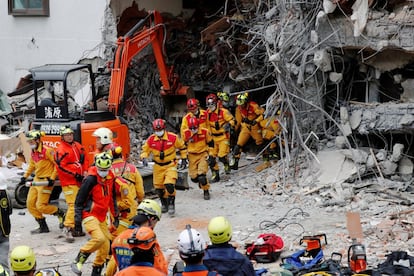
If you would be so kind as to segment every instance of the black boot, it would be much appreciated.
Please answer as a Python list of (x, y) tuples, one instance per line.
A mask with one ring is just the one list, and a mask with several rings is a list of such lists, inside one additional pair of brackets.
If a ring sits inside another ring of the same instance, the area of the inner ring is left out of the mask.
[(101, 276), (103, 266), (93, 266), (91, 276)]
[(63, 210), (58, 208), (58, 209), (53, 215), (58, 217), (59, 223), (59, 228), (62, 229), (64, 228), (64, 224), (65, 216), (66, 215), (64, 211)]
[(49, 231), (48, 225), (47, 224), (45, 218), (41, 218), (43, 219), (36, 219), (37, 223), (38, 221), (39, 227), (39, 228), (29, 231), (31, 232), (31, 234), (48, 233)]
[(232, 170), (238, 170), (239, 162), (239, 158), (234, 158), (234, 164), (233, 164), (230, 166)]
[(164, 198), (164, 193), (165, 193), (163, 189), (156, 189), (157, 195), (159, 196), (161, 203), (161, 209), (162, 213), (166, 213), (168, 210), (168, 202), (167, 198)]
[(219, 170), (213, 170), (212, 173), (211, 181), (214, 183), (217, 182), (221, 181), (220, 180)]
[(80, 275), (82, 274), (81, 270), (83, 265), (86, 261), (90, 255), (90, 253), (86, 253), (79, 251), (79, 252), (76, 258), (71, 265), (71, 269), (75, 274)]
[(175, 197), (173, 196), (169, 196), (168, 199), (168, 213), (169, 215), (173, 215), (175, 212)]
[(204, 190), (204, 200), (209, 200), (210, 198), (209, 190)]

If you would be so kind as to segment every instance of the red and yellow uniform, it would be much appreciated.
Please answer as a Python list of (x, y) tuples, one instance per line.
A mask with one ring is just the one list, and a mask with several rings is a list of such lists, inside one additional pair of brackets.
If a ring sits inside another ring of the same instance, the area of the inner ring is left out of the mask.
[(137, 209), (138, 205), (132, 193), (130, 193), (131, 188), (136, 189), (132, 185), (128, 185), (127, 181), (120, 177), (116, 177), (115, 186), (116, 197), (117, 205), (119, 213), (119, 225), (116, 230), (113, 234), (113, 236), (117, 236), (120, 233), (128, 228), (131, 224), (131, 220), (136, 214)]
[(182, 139), (184, 136), (184, 132), (187, 128), (188, 130), (188, 123), (190, 119), (190, 118), (194, 118), (194, 117), (198, 119), (200, 127), (204, 128), (209, 129), (208, 118), (207, 119), (208, 113), (207, 111), (200, 108), (197, 110), (199, 110), (197, 115), (192, 112), (189, 112), (183, 117), (181, 125), (180, 132)]
[(246, 105), (238, 105), (236, 109), (236, 113), (235, 115), (237, 124), (236, 126), (236, 130), (241, 130), (238, 137), (237, 144), (240, 148), (244, 146), (248, 141), (251, 136), (255, 141), (256, 145), (261, 145), (263, 142), (263, 140), (260, 123), (263, 119), (264, 109), (262, 108), (256, 103), (252, 101), (248, 101)]
[(126, 180), (130, 186), (130, 192), (138, 204), (144, 199), (145, 194), (142, 177), (138, 169), (132, 164), (125, 161), (120, 158), (113, 160), (112, 169), (116, 176), (120, 176)]
[(214, 144), (213, 139), (210, 133), (207, 129), (200, 126), (195, 134), (191, 129), (187, 128), (184, 132), (184, 140), (187, 144), (187, 148), (189, 164), (189, 175), (192, 181), (198, 184), (200, 188), (208, 193), (210, 186), (207, 179), (208, 165), (207, 158), (208, 160), (209, 145)]
[[(268, 141), (272, 141), (275, 137), (280, 135), (282, 128), (280, 124), (278, 119), (275, 117), (271, 117), (265, 119), (260, 122), (260, 126), (262, 127), (262, 133), (263, 139), (267, 140)], [(269, 148), (270, 152), (273, 152), (276, 154), (278, 154), (274, 152), (277, 149), (277, 145), (274, 141), (270, 144)]]
[(87, 172), (89, 166), (89, 162), (85, 150), (81, 144), (75, 141), (68, 143), (62, 140), (56, 150), (55, 157), (59, 179), (61, 184), (67, 206), (67, 210), (64, 223), (64, 227), (74, 228), (74, 206), (76, 197), (83, 177)]
[(108, 211), (109, 211), (113, 218), (118, 218), (116, 195), (114, 188), (114, 182), (115, 176), (111, 170), (105, 178), (99, 176), (97, 172), (97, 167), (94, 166), (89, 168), (88, 172), (88, 176), (84, 179), (77, 196), (75, 204), (75, 223), (82, 221), (85, 230), (91, 237), (86, 244), (85, 244), (80, 248), (80, 252), (88, 255), (96, 251), (96, 256), (93, 262), (93, 267), (102, 267), (108, 254), (110, 247), (110, 240), (112, 237), (108, 229), (108, 225), (106, 220)]
[(155, 163), (153, 169), (153, 184), (161, 201), (164, 213), (168, 210), (172, 215), (175, 211), (175, 197), (176, 193), (175, 186), (178, 175), (177, 168), (176, 151), (179, 150), (180, 152), (181, 159), (187, 159), (187, 153), (184, 141), (175, 134), (164, 130), (164, 133), (160, 136), (153, 134), (148, 138), (142, 148), (141, 158), (146, 159), (152, 154)]
[[(29, 177), (34, 171), (34, 182), (42, 182), (50, 180), (55, 180), (57, 176), (57, 171), (54, 159), (54, 153), (52, 149), (44, 145), (40, 142), (37, 148), (31, 151), (31, 158), (27, 169), (23, 176), (25, 178)], [(29, 190), (26, 203), (28, 210), (33, 217), (38, 220), (44, 218), (43, 214), (56, 214), (58, 210), (58, 207), (49, 204), (49, 199), (53, 189), (53, 187), (43, 186), (31, 186)]]
[[(132, 250), (127, 242), (128, 238), (130, 238), (136, 227), (131, 227), (124, 231), (116, 237), (112, 243), (111, 250), (112, 248), (112, 255), (119, 269), (122, 270), (130, 265), (131, 258), (133, 254)], [(164, 255), (158, 242), (156, 242), (153, 249), (154, 257), (154, 268), (155, 268), (167, 275), (168, 273), (168, 263), (166, 260)]]
[(212, 137), (214, 141), (214, 148), (209, 152), (210, 157), (209, 164), (213, 174), (213, 181), (219, 181), (219, 166), (215, 159), (218, 157), (220, 161), (224, 164), (226, 173), (230, 172), (228, 165), (227, 155), (230, 151), (230, 136), (229, 129), (235, 127), (235, 123), (233, 115), (226, 109), (217, 107), (214, 111), (208, 110), (208, 122)]

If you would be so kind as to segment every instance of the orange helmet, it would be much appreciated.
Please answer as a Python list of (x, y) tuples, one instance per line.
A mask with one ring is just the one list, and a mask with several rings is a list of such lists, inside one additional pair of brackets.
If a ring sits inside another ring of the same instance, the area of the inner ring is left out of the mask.
[(197, 110), (199, 106), (199, 102), (198, 100), (194, 98), (191, 98), (187, 100), (187, 107), (188, 111), (192, 112)]
[(199, 127), (199, 120), (195, 117), (191, 117), (190, 119), (189, 117), (188, 124), (189, 129), (198, 129)]
[(143, 227), (136, 228), (133, 232), (131, 237), (127, 239), (128, 244), (129, 244), (131, 249), (135, 248), (143, 250), (151, 250), (154, 245), (156, 241), (156, 236), (152, 229), (150, 227), (142, 226)]
[(155, 119), (152, 124), (154, 130), (157, 131), (164, 130), (166, 128), (165, 121), (162, 119)]
[(214, 105), (218, 104), (217, 103), (218, 99), (216, 95), (214, 94), (209, 94), (206, 98), (206, 104), (207, 106), (215, 104)]

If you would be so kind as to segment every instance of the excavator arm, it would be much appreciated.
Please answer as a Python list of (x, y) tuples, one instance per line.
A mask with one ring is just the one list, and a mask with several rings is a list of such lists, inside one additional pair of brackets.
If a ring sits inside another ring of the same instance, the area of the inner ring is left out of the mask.
[(164, 96), (169, 95), (186, 95), (190, 87), (181, 85), (178, 74), (174, 73), (173, 66), (167, 66), (164, 57), (164, 53), (165, 35), (166, 31), (160, 13), (156, 11), (149, 11), (148, 16), (141, 20), (124, 36), (118, 38), (111, 76), (108, 104), (109, 111), (113, 112), (116, 115), (121, 115), (119, 108), (124, 99), (126, 78), (128, 68), (131, 60), (147, 46), (151, 43), (158, 68), (162, 85), (160, 93)]

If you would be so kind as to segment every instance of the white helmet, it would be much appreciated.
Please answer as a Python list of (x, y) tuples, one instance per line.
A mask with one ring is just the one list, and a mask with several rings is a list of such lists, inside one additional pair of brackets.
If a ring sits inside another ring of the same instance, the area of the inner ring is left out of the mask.
[(99, 137), (101, 140), (101, 142), (103, 145), (110, 144), (114, 141), (112, 141), (113, 137), (113, 134), (111, 130), (108, 128), (102, 127), (95, 130), (92, 136), (97, 137)]
[(204, 253), (204, 248), (205, 250), (206, 245), (205, 241), (201, 234), (196, 230), (192, 229), (190, 225), (186, 225), (186, 230), (182, 231), (179, 236), (178, 241), (178, 248), (180, 256), (183, 259), (187, 259), (192, 257), (196, 257)]

